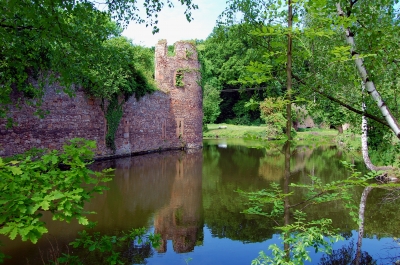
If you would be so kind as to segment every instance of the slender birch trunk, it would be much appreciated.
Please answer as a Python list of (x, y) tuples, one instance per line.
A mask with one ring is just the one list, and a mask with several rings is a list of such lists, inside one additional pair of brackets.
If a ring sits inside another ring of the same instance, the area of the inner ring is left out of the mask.
[[(362, 133), (361, 137), (362, 151), (363, 159), (365, 164), (368, 169), (376, 171), (383, 170), (388, 170), (393, 168), (389, 166), (385, 167), (378, 167), (374, 165), (370, 159), (368, 149), (368, 136), (367, 138), (368, 125), (366, 117), (363, 114), (362, 119)], [(362, 85), (362, 91), (363, 95), (362, 106), (362, 111), (366, 113), (366, 107), (364, 99), (364, 93), (365, 87), (363, 82)]]
[(355, 260), (355, 264), (358, 265), (360, 264), (361, 252), (362, 241), (364, 233), (365, 209), (367, 198), (369, 193), (372, 189), (372, 187), (366, 187), (363, 192), (360, 200), (359, 213), (359, 227), (358, 234), (357, 247)]
[[(367, 131), (368, 127), (367, 124), (367, 120), (365, 116), (363, 114), (362, 119), (362, 136), (361, 134), (362, 151), (363, 159), (366, 166), (369, 170), (373, 170), (375, 171), (377, 170), (375, 166), (376, 165), (373, 165), (370, 159), (368, 151), (367, 138)], [(364, 110), (365, 105), (364, 101), (362, 104)]]
[[(350, 30), (349, 28), (345, 28), (345, 33), (347, 42), (351, 47), (351, 53), (354, 58), (357, 69), (368, 92), (372, 97), (376, 103), (380, 110), (383, 116), (391, 129), (400, 140), (400, 128), (398, 123), (383, 100), (380, 94), (376, 89), (373, 81), (369, 79), (367, 71), (364, 65), (363, 60), (356, 51), (355, 48), (354, 34)], [(336, 3), (337, 10), (339, 17), (345, 17), (345, 15), (341, 8), (339, 3)]]

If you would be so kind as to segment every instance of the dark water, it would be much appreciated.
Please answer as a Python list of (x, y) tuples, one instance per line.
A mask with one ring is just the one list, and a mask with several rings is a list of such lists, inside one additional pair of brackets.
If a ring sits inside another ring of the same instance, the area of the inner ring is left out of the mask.
[[(264, 146), (259, 143), (240, 140), (205, 140), (203, 150), (185, 152), (177, 151), (151, 154), (99, 163), (97, 167), (112, 167), (116, 168), (114, 179), (107, 184), (110, 189), (102, 195), (97, 195), (86, 208), (98, 214), (89, 216), (89, 220), (98, 222), (95, 230), (109, 235), (134, 228), (145, 227), (151, 232), (159, 233), (163, 239), (161, 247), (157, 250), (151, 249), (147, 250), (145, 262), (151, 264), (250, 264), (262, 249), (268, 253), (268, 245), (275, 243), (280, 244), (276, 223), (263, 217), (246, 215), (240, 212), (246, 208), (246, 202), (235, 190), (254, 191), (268, 187), (273, 182), (283, 185), (285, 157), (282, 146)], [(380, 264), (392, 264), (388, 258), (400, 255), (392, 238), (400, 236), (399, 202), (381, 203), (388, 194), (386, 190), (372, 190), (368, 198), (366, 211), (365, 236), (363, 243), (363, 251), (367, 251)], [(13, 257), (5, 264), (43, 264), (63, 250), (73, 254), (74, 249), (67, 244), (76, 238), (77, 233), (84, 228), (76, 223), (53, 222), (50, 216), (44, 216), (44, 220), (48, 223), (49, 233), (35, 245), (28, 242), (12, 241), (0, 238), (4, 245), (0, 250)], [(345, 178), (350, 174), (341, 164), (340, 160), (354, 162), (359, 170), (363, 170), (362, 164), (349, 155), (345, 155), (334, 147), (298, 147), (291, 152), (291, 170), (290, 181), (294, 183), (311, 183), (310, 174), (321, 177), (324, 183)], [(341, 201), (305, 209), (310, 218), (331, 218), (334, 225), (347, 240), (336, 244), (335, 250), (357, 240), (357, 226), (352, 220)], [(322, 254), (312, 254), (312, 264), (318, 264)], [(297, 189), (293, 200), (300, 199), (303, 191)], [(359, 201), (361, 190), (354, 190), (354, 199)], [(95, 260), (87, 264), (98, 264)]]

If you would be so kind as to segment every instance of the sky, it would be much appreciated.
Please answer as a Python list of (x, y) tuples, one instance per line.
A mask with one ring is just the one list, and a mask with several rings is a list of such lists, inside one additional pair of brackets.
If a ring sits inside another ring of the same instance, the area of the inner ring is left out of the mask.
[(192, 1), (198, 5), (199, 9), (192, 11), (193, 20), (189, 23), (186, 19), (184, 12), (185, 8), (177, 1), (173, 1), (175, 6), (172, 8), (164, 7), (162, 11), (159, 13), (158, 26), (160, 31), (154, 35), (152, 33), (152, 27), (146, 27), (142, 23), (141, 25), (132, 23), (124, 30), (122, 34), (130, 39), (132, 39), (134, 44), (150, 47), (155, 46), (160, 39), (166, 39), (168, 44), (169, 45), (173, 45), (176, 41), (198, 39), (206, 39), (213, 29), (219, 16), (225, 8), (226, 4), (226, 0), (195, 0), (197, 1)]

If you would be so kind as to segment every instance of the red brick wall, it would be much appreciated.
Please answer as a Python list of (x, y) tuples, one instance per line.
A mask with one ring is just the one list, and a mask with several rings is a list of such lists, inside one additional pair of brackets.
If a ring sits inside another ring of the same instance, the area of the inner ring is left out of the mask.
[[(180, 41), (176, 46), (176, 57), (169, 57), (165, 56), (166, 43), (158, 44), (156, 48), (156, 80), (161, 90), (137, 100), (132, 96), (124, 106), (124, 114), (116, 134), (116, 150), (115, 155), (123, 155), (138, 152), (166, 149), (189, 148), (197, 148), (202, 146), (202, 95), (201, 88), (198, 84), (199, 72), (199, 65), (194, 47), (190, 44)], [(22, 104), (22, 108), (11, 108), (10, 113), (17, 125), (11, 129), (6, 129), (6, 120), (0, 120), (0, 156), (8, 156), (23, 152), (34, 147), (39, 148), (61, 149), (66, 140), (76, 137), (80, 137), (97, 141), (97, 157), (114, 155), (113, 151), (105, 147), (106, 122), (99, 100), (90, 99), (81, 90), (72, 98), (60, 91), (60, 87), (54, 84), (46, 87), (42, 108), (50, 112), (46, 117), (41, 119), (32, 115), (36, 108)], [(183, 68), (188, 69), (184, 74), (185, 87), (179, 88), (174, 86), (175, 70)], [(16, 94), (12, 96), (16, 102), (20, 95)], [(184, 58), (185, 54), (190, 54), (190, 58)], [(189, 53), (185, 49), (191, 49)]]
[[(106, 125), (103, 113), (98, 102), (91, 100), (82, 92), (78, 91), (75, 97), (71, 98), (63, 92), (56, 92), (61, 89), (56, 85), (46, 86), (41, 108), (50, 112), (42, 119), (32, 114), (37, 108), (23, 104), (21, 109), (13, 107), (10, 111), (12, 119), (19, 124), (11, 129), (6, 129), (6, 125), (4, 120), (0, 120), (0, 156), (8, 156), (23, 152), (35, 147), (40, 148), (61, 149), (66, 140), (76, 137), (86, 138), (97, 141), (98, 147), (98, 154), (108, 153), (105, 147), (105, 127)], [(14, 94), (12, 99), (16, 100), (22, 95)]]

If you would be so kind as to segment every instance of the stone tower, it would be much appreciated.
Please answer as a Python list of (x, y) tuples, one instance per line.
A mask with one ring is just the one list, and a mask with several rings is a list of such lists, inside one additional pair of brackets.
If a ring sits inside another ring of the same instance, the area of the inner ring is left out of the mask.
[(200, 80), (200, 65), (198, 59), (198, 55), (195, 46), (189, 42), (181, 41), (175, 43), (175, 56), (168, 56), (168, 49), (166, 40), (160, 40), (156, 46), (155, 51), (155, 79), (158, 85), (159, 89), (170, 95), (171, 111), (174, 119), (176, 135), (185, 146), (187, 148), (198, 148), (202, 146), (202, 120), (203, 116), (202, 105), (202, 90), (199, 84)]

